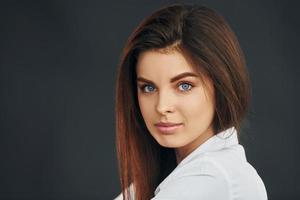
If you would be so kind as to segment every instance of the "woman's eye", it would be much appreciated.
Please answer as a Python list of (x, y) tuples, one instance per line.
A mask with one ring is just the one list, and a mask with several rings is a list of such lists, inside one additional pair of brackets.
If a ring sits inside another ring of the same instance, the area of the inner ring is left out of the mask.
[(153, 86), (149, 85), (145, 85), (141, 87), (142, 91), (146, 93), (149, 93), (154, 91), (155, 89)]
[(191, 90), (193, 86), (191, 84), (187, 83), (182, 83), (179, 85), (179, 89), (182, 91), (187, 91)]

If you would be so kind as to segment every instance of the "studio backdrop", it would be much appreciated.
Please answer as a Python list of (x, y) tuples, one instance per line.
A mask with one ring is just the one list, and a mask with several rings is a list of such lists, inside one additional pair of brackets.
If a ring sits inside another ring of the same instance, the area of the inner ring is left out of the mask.
[(128, 37), (141, 20), (159, 8), (176, 2), (201, 4), (215, 9), (223, 15), (237, 35), (245, 55), (252, 85), (251, 108), (242, 128), (241, 142), (245, 147), (247, 158), (253, 165), (266, 184), (269, 200), (295, 200), (300, 198), (299, 127), (299, 78), (299, 18), (299, 4), (295, 1), (248, 0), (240, 1), (229, 0), (183, 1), (95, 1), (49, 1), (0, 1), (0, 163), (0, 199), (29, 200), (51, 199), (56, 200), (87, 200), (112, 199), (120, 193), (120, 188), (115, 143), (115, 118), (114, 111), (116, 71), (124, 45)]

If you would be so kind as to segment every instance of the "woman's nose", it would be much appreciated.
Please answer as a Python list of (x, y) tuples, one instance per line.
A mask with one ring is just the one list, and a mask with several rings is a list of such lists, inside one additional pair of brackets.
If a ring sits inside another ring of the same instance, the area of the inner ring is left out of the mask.
[(159, 92), (158, 98), (157, 100), (156, 109), (159, 113), (163, 115), (165, 114), (174, 112), (174, 100), (175, 100), (173, 96), (170, 92), (164, 91), (166, 92)]

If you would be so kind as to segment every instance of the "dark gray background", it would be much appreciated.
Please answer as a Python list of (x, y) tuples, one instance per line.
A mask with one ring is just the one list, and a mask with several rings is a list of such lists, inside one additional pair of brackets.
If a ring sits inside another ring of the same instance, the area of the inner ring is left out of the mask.
[[(114, 97), (116, 66), (119, 60), (121, 51), (127, 38), (140, 21), (155, 10), (174, 1), (111, 1), (107, 2), (97, 1), (1, 1), (0, 8), (1, 37), (0, 42), (0, 146), (0, 199), (73, 199), (111, 199), (120, 192), (115, 148)], [(245, 146), (248, 159), (257, 170), (264, 181), (271, 200), (285, 200), (300, 199), (299, 146), (300, 137), (297, 125), (299, 125), (299, 59), (299, 5), (296, 1), (209, 0), (205, 1), (176, 1), (205, 4), (217, 10), (226, 18), (237, 35), (245, 54), (252, 82), (253, 95), (250, 113), (244, 127), (241, 143)]]

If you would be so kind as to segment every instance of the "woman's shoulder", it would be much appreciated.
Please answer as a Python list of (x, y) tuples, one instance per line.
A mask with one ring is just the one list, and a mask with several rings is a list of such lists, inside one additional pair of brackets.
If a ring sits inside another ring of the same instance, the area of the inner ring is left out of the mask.
[(193, 176), (208, 175), (215, 176), (217, 175), (226, 178), (228, 171), (234, 168), (244, 168), (248, 163), (245, 157), (244, 148), (240, 145), (236, 145), (236, 148), (231, 148), (223, 149), (220, 151), (206, 152), (201, 154), (195, 155), (191, 158), (189, 160), (185, 160), (177, 166), (175, 170), (172, 173), (174, 177), (189, 176)]
[[(244, 151), (242, 146), (238, 145), (234, 148), (223, 149), (222, 151), (208, 152), (200, 155), (196, 155), (188, 161), (178, 165), (176, 169), (158, 186), (155, 192), (156, 195), (154, 199), (156, 200), (169, 198), (174, 199), (191, 199), (195, 198), (212, 199), (223, 199), (225, 200), (234, 199), (234, 197), (242, 197), (245, 199), (254, 199), (263, 200), (267, 199), (265, 188), (263, 183), (256, 171), (247, 161), (245, 157), (243, 157)], [(253, 185), (253, 187), (248, 187), (249, 185)]]
[(224, 175), (212, 160), (208, 157), (203, 157), (200, 159), (196, 159), (189, 162), (182, 166), (178, 166), (157, 188), (155, 192), (155, 198), (152, 200), (169, 199), (208, 199), (206, 200), (215, 199), (219, 199), (230, 200), (230, 186), (227, 179)]

